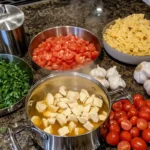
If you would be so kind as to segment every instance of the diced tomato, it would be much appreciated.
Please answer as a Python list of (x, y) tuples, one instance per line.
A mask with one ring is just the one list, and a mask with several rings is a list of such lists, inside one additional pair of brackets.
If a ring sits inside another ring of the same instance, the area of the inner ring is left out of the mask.
[(99, 54), (98, 51), (93, 51), (92, 53), (91, 51), (91, 56), (92, 60), (96, 59), (97, 58)]

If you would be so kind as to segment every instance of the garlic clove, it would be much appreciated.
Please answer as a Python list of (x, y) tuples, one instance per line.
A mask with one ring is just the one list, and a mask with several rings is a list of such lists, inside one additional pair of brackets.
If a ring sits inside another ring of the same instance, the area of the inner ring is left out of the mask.
[(147, 79), (144, 83), (144, 88), (149, 96), (150, 96), (150, 78), (148, 81)]
[(104, 87), (108, 89), (109, 87), (109, 82), (103, 77), (98, 77), (100, 76), (94, 78), (99, 81)]
[(103, 77), (107, 76), (106, 75), (106, 70), (104, 68), (100, 67), (97, 65), (97, 68), (95, 68), (90, 71), (90, 75), (94, 77), (98, 76)]
[(113, 76), (118, 76), (119, 74), (116, 68), (118, 67), (114, 66), (110, 68), (107, 70), (106, 79), (107, 77), (107, 79)]

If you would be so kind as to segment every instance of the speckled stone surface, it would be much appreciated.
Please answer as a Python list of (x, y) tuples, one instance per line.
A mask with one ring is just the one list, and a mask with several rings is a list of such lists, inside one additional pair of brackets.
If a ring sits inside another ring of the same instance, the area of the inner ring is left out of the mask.
[[(134, 13), (145, 13), (146, 17), (150, 19), (150, 7), (140, 0), (81, 0), (55, 0), (48, 2), (44, 2), (21, 7), (25, 14), (25, 21), (24, 25), (28, 41), (35, 35), (39, 32), (45, 29), (56, 26), (65, 25), (69, 25), (82, 27), (87, 29), (93, 32), (99, 39), (101, 41), (103, 27), (109, 22), (120, 17), (124, 17)], [(133, 73), (135, 66), (126, 65), (119, 62), (107, 55), (105, 51), (102, 47), (102, 52), (99, 60), (99, 64), (106, 69), (116, 65), (118, 70), (127, 84), (127, 89), (131, 94), (140, 93), (144, 94), (144, 96), (148, 98), (142, 86), (138, 85), (133, 79)], [(20, 125), (26, 123), (26, 118), (24, 106), (18, 110), (6, 116), (0, 118), (0, 128), (1, 128), (0, 132), (3, 133), (3, 129), (7, 128), (8, 124), (9, 125), (15, 124), (17, 121)], [(18, 136), (22, 147), (28, 150), (35, 149), (30, 142), (29, 133), (27, 132), (23, 132)], [(9, 143), (6, 136), (4, 134), (0, 134), (0, 150), (5, 150), (9, 149), (8, 144)], [(35, 72), (34, 78), (34, 82), (41, 78), (41, 76)], [(24, 59), (30, 64), (30, 59), (27, 54)], [(96, 10), (97, 8), (101, 8), (102, 12), (98, 13)], [(109, 149), (111, 148), (106, 148)]]

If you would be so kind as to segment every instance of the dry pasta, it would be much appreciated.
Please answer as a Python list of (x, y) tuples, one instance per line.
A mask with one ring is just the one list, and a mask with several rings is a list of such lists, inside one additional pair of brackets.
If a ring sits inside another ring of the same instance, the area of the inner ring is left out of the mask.
[(116, 22), (107, 29), (106, 30), (104, 34), (104, 39), (110, 46), (118, 51), (131, 55), (138, 56), (143, 56), (150, 55), (150, 20), (148, 20), (144, 18), (144, 14), (132, 14), (132, 15), (125, 17), (127, 18), (121, 19), (120, 18), (114, 21)]

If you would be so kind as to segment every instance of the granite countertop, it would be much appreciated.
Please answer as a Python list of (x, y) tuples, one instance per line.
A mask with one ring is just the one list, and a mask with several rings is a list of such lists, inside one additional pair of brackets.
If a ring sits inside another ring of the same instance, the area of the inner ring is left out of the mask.
[[(25, 14), (25, 21), (24, 25), (28, 41), (35, 35), (39, 32), (45, 29), (56, 26), (64, 25), (68, 25), (82, 27), (91, 31), (98, 37), (101, 42), (101, 34), (104, 26), (109, 22), (120, 17), (124, 17), (134, 13), (145, 13), (146, 17), (150, 19), (150, 6), (146, 5), (142, 0), (87, 0), (52, 0), (50, 1), (44, 1), (41, 3), (28, 5), (26, 6), (21, 6), (21, 8)], [(145, 97), (148, 98), (142, 86), (138, 85), (133, 79), (133, 72), (136, 66), (127, 65), (119, 62), (107, 55), (105, 51), (102, 47), (102, 52), (99, 60), (99, 64), (106, 69), (116, 65), (118, 70), (127, 84), (127, 89), (131, 94), (140, 93), (144, 94)], [(18, 124), (22, 124), (26, 123), (26, 118), (24, 106), (18, 110), (6, 116), (0, 118), (0, 150), (5, 150), (9, 149), (8, 146), (7, 137), (5, 137), (3, 133), (5, 129), (9, 125), (16, 124), (18, 121)], [(20, 142), (22, 147), (27, 150), (36, 149), (32, 145), (32, 143), (27, 132), (22, 132), (19, 137)], [(42, 77), (34, 71), (34, 83)], [(24, 59), (30, 64), (30, 60), (27, 53)], [(100, 7), (102, 11), (98, 12), (95, 10)]]

